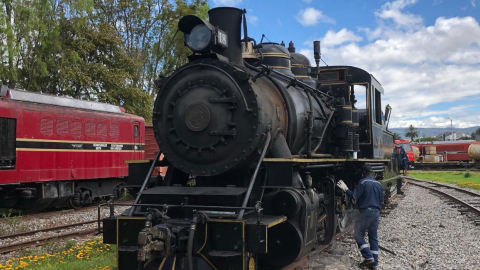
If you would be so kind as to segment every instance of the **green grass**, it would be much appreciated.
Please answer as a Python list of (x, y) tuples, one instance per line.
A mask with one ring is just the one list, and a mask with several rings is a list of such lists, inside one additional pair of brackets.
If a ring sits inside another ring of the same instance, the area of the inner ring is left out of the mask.
[(460, 187), (465, 188), (469, 188), (477, 190), (480, 190), (480, 173), (464, 171), (442, 172), (434, 172), (412, 171), (407, 172), (411, 177), (433, 181), (438, 182), (450, 184), (454, 184)]
[(87, 270), (91, 269), (100, 270), (111, 270), (116, 268), (116, 251), (115, 246), (111, 246), (107, 244), (103, 244), (99, 238), (95, 239), (92, 239), (81, 244), (77, 244), (67, 241), (63, 248), (53, 253), (33, 254), (23, 254), (23, 256), (17, 258), (13, 258), (2, 264), (0, 264), (0, 269), (18, 269), (41, 270), (53, 269), (58, 270)]

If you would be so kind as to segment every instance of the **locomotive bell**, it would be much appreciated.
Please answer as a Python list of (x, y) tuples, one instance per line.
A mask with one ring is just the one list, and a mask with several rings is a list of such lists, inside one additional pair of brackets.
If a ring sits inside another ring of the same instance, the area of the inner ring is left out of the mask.
[(245, 47), (245, 43), (243, 41), (241, 45), (242, 47), (242, 58), (245, 59), (258, 59), (258, 58), (254, 52), (253, 46), (252, 42), (248, 42), (247, 45), (247, 47)]

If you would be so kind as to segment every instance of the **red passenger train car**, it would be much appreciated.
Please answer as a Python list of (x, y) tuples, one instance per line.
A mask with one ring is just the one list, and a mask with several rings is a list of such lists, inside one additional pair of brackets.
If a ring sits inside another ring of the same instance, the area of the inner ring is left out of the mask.
[(112, 105), (63, 97), (53, 96), (13, 89), (2, 86), (0, 90), (0, 207), (24, 209), (53, 207), (63, 205), (69, 202), (72, 206), (77, 207), (91, 203), (94, 198), (111, 196), (115, 187), (121, 186), (128, 175), (128, 165), (125, 160), (144, 160), (144, 118), (125, 113), (123, 108)]

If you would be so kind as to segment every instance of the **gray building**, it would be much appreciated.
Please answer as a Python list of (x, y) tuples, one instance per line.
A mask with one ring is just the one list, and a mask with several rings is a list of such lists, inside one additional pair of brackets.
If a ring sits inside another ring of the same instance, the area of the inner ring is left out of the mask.
[(454, 141), (458, 140), (462, 137), (470, 137), (470, 135), (466, 133), (462, 132), (453, 132), (453, 134), (452, 136), (452, 132), (446, 132), (441, 134), (436, 137), (439, 141)]

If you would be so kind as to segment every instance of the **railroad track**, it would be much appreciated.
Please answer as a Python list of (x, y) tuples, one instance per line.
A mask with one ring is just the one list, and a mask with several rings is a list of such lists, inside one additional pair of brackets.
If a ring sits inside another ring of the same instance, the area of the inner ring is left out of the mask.
[[(25, 241), (20, 241), (12, 244), (4, 245), (0, 247), (0, 254), (3, 254), (23, 249), (28, 247), (39, 246), (54, 240), (64, 239), (69, 237), (93, 234), (97, 232), (96, 226), (95, 228), (79, 230), (72, 231), (33, 239)], [(48, 232), (65, 230), (81, 226), (95, 223), (97, 220), (93, 220), (71, 224), (41, 229), (25, 232), (7, 235), (1, 236), (0, 240), (7, 239), (12, 239), (20, 237), (30, 236), (42, 232)]]
[[(333, 246), (335, 242), (339, 241), (347, 237), (353, 230), (353, 224), (351, 224), (342, 231), (344, 232), (337, 233), (333, 239), (332, 242), (327, 245), (321, 245), (315, 250), (291, 264), (280, 269), (282, 270), (299, 270), (304, 269), (308, 261), (312, 259), (322, 253), (327, 251)], [(387, 204), (380, 212), (380, 216), (386, 216), (394, 207), (390, 206), (390, 208)], [(389, 200), (389, 203), (396, 199), (398, 195), (395, 190)], [(405, 182), (401, 189), (403, 191), (409, 183)], [(388, 252), (392, 252), (392, 251), (384, 249), (382, 246), (381, 248)]]
[[(8, 217), (0, 218), (0, 221), (4, 219), (7, 219), (15, 217), (32, 218), (44, 218), (53, 216), (66, 214), (76, 212), (86, 212), (90, 210), (92, 210), (96, 211), (99, 204), (103, 203), (105, 202), (100, 202), (90, 206), (84, 207), (77, 209), (70, 209), (48, 210), (44, 210), (40, 212), (36, 211), (32, 212), (32, 211), (23, 212), (23, 214), (21, 211), (19, 216), (16, 212), (10, 217)], [(122, 203), (132, 203), (135, 201), (131, 200), (129, 201), (122, 201)]]
[(446, 198), (454, 203), (454, 204), (459, 205), (459, 212), (468, 216), (476, 225), (480, 225), (480, 194), (472, 191), (457, 187), (448, 185), (425, 180), (408, 177), (404, 177), (409, 180), (410, 184), (424, 188), (434, 192)]
[[(0, 235), (0, 239), (4, 244), (7, 239), (11, 239), (11, 243), (0, 246), (0, 254), (3, 254), (23, 249), (29, 247), (40, 246), (53, 241), (84, 235), (92, 235), (97, 233), (98, 227), (94, 227), (84, 228), (85, 225), (95, 224), (97, 222), (97, 218), (87, 221), (51, 227), (28, 231), (5, 235)], [(97, 206), (90, 206), (78, 210), (64, 211), (59, 211), (44, 213), (40, 213), (33, 215), (25, 216), (30, 222), (30, 219), (50, 217), (57, 215), (63, 215), (74, 211), (79, 212), (85, 212), (95, 210), (95, 215), (96, 217)], [(43, 236), (35, 234), (50, 232), (48, 235)]]

